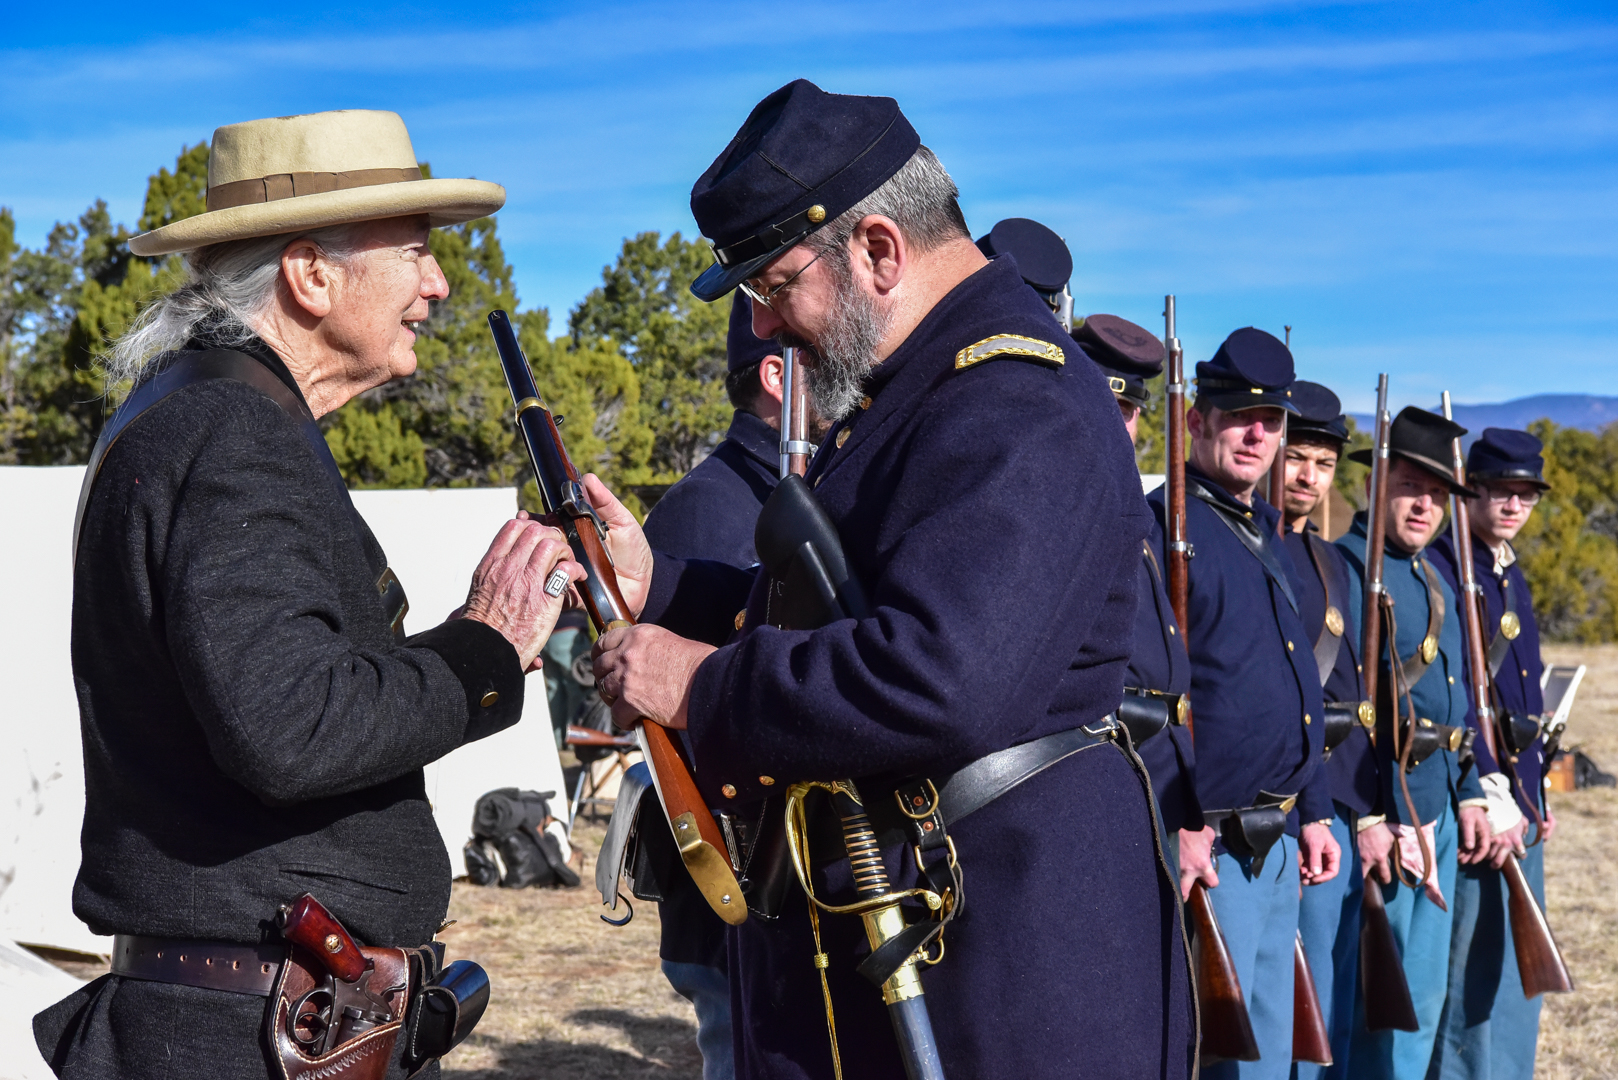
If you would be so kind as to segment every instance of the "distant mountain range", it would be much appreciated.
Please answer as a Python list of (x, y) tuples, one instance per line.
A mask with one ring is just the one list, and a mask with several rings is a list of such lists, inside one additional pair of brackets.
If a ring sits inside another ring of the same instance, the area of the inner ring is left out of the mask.
[[(1561, 426), (1597, 431), (1618, 420), (1618, 396), (1603, 396), (1588, 394), (1540, 394), (1495, 404), (1456, 404), (1453, 408), (1455, 420), (1469, 430), (1468, 445), (1486, 426), (1523, 429), (1535, 420), (1546, 418)], [(1369, 430), (1373, 421), (1371, 414), (1352, 414), (1360, 430)]]

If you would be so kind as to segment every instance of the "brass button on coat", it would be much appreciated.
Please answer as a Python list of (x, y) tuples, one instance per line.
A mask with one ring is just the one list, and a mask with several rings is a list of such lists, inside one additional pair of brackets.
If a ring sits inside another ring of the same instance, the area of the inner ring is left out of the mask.
[(734, 626), (736, 630), (741, 630), (744, 625), (746, 617), (746, 610), (745, 608), (737, 612), (734, 621)]
[(737, 790), (732, 784), (724, 784), (721, 789), (721, 793), (727, 798), (733, 798), (737, 795)]
[(759, 780), (760, 784), (767, 787), (772, 786), (775, 782), (774, 778), (767, 775), (760, 775)]
[(835, 439), (835, 444), (838, 449), (842, 448), (846, 442), (850, 434), (850, 429), (845, 427), (839, 431)]
[(488, 708), (498, 703), (500, 696), (498, 692), (491, 690), (483, 695), (480, 701), (481, 707)]

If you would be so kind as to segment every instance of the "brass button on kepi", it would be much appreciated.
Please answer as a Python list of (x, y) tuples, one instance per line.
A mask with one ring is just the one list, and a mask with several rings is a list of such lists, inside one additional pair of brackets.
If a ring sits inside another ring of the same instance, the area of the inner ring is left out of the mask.
[(842, 448), (846, 442), (850, 434), (850, 429), (845, 427), (839, 431), (835, 439), (835, 444), (838, 449)]
[(814, 224), (820, 224), (826, 219), (826, 209), (821, 205), (817, 204), (808, 209), (805, 215), (810, 222)]
[(485, 708), (491, 707), (498, 703), (500, 696), (498, 692), (491, 690), (483, 695), (480, 701), (481, 706)]
[(773, 777), (766, 775), (760, 775), (759, 780), (760, 784), (767, 787), (772, 786), (775, 782)]
[(721, 787), (721, 793), (727, 798), (734, 798), (737, 793), (737, 789), (732, 785), (726, 784)]

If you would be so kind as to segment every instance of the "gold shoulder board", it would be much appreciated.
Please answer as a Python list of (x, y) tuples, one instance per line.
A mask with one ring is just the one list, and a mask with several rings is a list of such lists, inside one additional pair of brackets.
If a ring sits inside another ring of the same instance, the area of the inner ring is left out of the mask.
[(1054, 344), (1044, 341), (1018, 335), (1005, 334), (988, 337), (958, 352), (955, 362), (955, 369), (965, 369), (986, 360), (1002, 356), (1009, 356), (1023, 358), (1055, 368), (1065, 365), (1065, 357), (1062, 349)]

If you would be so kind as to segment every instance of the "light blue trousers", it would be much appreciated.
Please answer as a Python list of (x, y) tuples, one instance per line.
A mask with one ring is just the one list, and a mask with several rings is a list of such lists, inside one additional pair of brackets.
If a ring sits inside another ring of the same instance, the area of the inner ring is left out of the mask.
[(1296, 838), (1284, 836), (1272, 847), (1259, 877), (1252, 876), (1250, 861), (1224, 853), (1215, 862), (1221, 885), (1208, 891), (1237, 971), (1261, 1057), (1255, 1062), (1223, 1061), (1202, 1066), (1201, 1076), (1210, 1080), (1287, 1080), (1292, 1064), (1294, 983), (1293, 958), (1298, 922), (1299, 891), (1298, 846)]
[(733, 1033), (731, 1015), (729, 978), (724, 970), (707, 965), (663, 960), (660, 967), (674, 990), (694, 1005), (698, 1023), (697, 1044), (703, 1058), (703, 1080), (735, 1080)]
[[(1446, 995), (1453, 920), (1451, 912), (1440, 909), (1427, 898), (1423, 890), (1406, 888), (1396, 879), (1390, 886), (1369, 881), (1368, 886), (1382, 888), (1392, 932), (1401, 954), (1419, 1028), (1417, 1032), (1387, 1031), (1371, 1033), (1365, 1027), (1363, 1001), (1356, 1000), (1354, 1028), (1350, 1052), (1355, 1080), (1423, 1080), (1427, 1075)], [(1446, 804), (1435, 828), (1437, 878), (1447, 904), (1455, 905), (1458, 827), (1453, 805)]]
[[(1432, 1080), (1529, 1080), (1533, 1076), (1542, 997), (1524, 998), (1507, 907), (1507, 888), (1501, 874), (1491, 868), (1462, 867), (1458, 873), (1452, 907), (1454, 913), (1449, 972), (1449, 988), (1428, 1077)], [(1544, 901), (1544, 845), (1535, 845), (1522, 860), (1526, 878), (1543, 908)]]
[(1349, 1066), (1355, 1005), (1358, 995), (1358, 969), (1360, 913), (1363, 894), (1362, 868), (1354, 838), (1354, 811), (1337, 803), (1331, 832), (1343, 851), (1339, 872), (1330, 882), (1303, 887), (1298, 925), (1329, 1033), (1333, 1059), (1331, 1067), (1296, 1062), (1292, 1075), (1299, 1080), (1339, 1080), (1350, 1076)]

